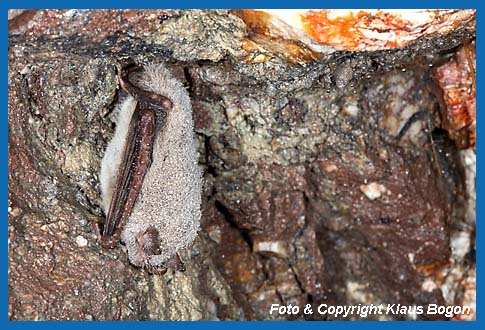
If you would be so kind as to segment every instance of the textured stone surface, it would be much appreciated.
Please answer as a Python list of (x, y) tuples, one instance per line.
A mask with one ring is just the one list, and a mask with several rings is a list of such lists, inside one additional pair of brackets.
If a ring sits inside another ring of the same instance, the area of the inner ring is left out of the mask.
[[(467, 258), (453, 259), (449, 237), (461, 229), (474, 237), (474, 222), (467, 214), (464, 171), (456, 146), (447, 137), (435, 100), (427, 85), (430, 66), (444, 62), (469, 38), (474, 38), (474, 25), (464, 26), (448, 35), (419, 40), (407, 48), (367, 53), (336, 53), (304, 65), (285, 56), (272, 56), (267, 62), (247, 61), (247, 56), (257, 56), (257, 51), (244, 45), (245, 22), (227, 11), (25, 11), (9, 21), (9, 319), (259, 319), (284, 318), (268, 314), (271, 304), (330, 304), (389, 303), (414, 304), (445, 303), (438, 278), (449, 271), (450, 257), (462, 273), (471, 274), (474, 267), (474, 244), (470, 244)], [(163, 61), (187, 87), (191, 97), (201, 165), (205, 166), (202, 229), (193, 246), (181, 253), (187, 272), (153, 276), (130, 265), (122, 245), (112, 251), (100, 248), (91, 224), (103, 221), (98, 175), (100, 160), (114, 129), (113, 108), (119, 97), (116, 74), (116, 64), (158, 62)], [(360, 188), (375, 182), (379, 187), (380, 197), (371, 200)], [(470, 286), (453, 279), (452, 291), (470, 294)], [(455, 297), (458, 304), (463, 294), (448, 295), (444, 298)], [(317, 314), (298, 318), (325, 318)]]

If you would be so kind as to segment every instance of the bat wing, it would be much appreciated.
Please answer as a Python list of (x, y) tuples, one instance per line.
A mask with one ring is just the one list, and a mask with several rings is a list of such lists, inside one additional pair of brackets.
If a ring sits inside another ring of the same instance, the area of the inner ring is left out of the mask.
[(142, 187), (144, 178), (152, 162), (152, 156), (156, 127), (156, 115), (152, 110), (140, 108), (140, 103), (139, 101), (131, 119), (121, 163), (117, 175), (115, 186), (106, 220), (101, 237), (101, 243), (104, 247), (111, 248), (115, 247), (118, 243), (122, 231), (132, 211), (139, 193)]

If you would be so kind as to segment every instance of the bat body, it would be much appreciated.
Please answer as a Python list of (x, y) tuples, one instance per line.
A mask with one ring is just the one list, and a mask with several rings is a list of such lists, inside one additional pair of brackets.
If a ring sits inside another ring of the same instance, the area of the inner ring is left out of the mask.
[(118, 109), (117, 125), (113, 138), (109, 143), (101, 165), (100, 178), (104, 209), (107, 216), (101, 236), (101, 244), (107, 248), (114, 248), (120, 239), (127, 246), (130, 262), (136, 266), (145, 268), (154, 273), (164, 273), (167, 267), (183, 271), (183, 265), (177, 255), (178, 250), (187, 246), (193, 242), (199, 228), (202, 179), (194, 137), (190, 99), (183, 85), (173, 77), (169, 71), (161, 65), (150, 65), (143, 68), (133, 67), (120, 75), (120, 86), (131, 95), (122, 102)]

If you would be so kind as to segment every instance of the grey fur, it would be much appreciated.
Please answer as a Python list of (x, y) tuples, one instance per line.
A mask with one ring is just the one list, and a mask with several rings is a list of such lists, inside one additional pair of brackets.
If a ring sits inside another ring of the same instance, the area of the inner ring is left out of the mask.
[[(153, 151), (153, 162), (145, 177), (142, 188), (126, 225), (122, 232), (121, 239), (127, 247), (130, 261), (134, 263), (144, 257), (138, 254), (136, 235), (145, 232), (149, 226), (153, 226), (158, 230), (160, 239), (160, 254), (149, 256), (147, 262), (152, 266), (159, 266), (175, 255), (178, 250), (191, 244), (195, 238), (199, 229), (202, 179), (194, 137), (191, 103), (187, 92), (181, 83), (162, 65), (150, 65), (146, 67), (139, 85), (143, 89), (165, 96), (172, 101), (173, 107), (167, 114), (166, 123), (156, 136)], [(128, 125), (136, 105), (133, 98), (129, 97), (121, 104), (117, 127), (113, 139), (109, 144), (102, 162), (100, 177), (104, 210), (108, 212), (117, 172), (120, 164), (128, 130)]]

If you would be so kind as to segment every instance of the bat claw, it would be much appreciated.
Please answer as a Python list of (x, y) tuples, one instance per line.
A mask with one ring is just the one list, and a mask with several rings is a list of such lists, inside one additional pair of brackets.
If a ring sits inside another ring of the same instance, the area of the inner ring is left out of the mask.
[(175, 271), (184, 272), (186, 271), (186, 267), (185, 266), (178, 255), (179, 254), (175, 254), (175, 255), (165, 262), (163, 265), (168, 268), (175, 270)]
[(148, 272), (149, 273), (155, 275), (163, 275), (167, 272), (167, 268), (163, 266), (153, 266), (149, 265), (145, 267)]

